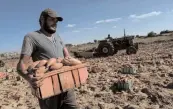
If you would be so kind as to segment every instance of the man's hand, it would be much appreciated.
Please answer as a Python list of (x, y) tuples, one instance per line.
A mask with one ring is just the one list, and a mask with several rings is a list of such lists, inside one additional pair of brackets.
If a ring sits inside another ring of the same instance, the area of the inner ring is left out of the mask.
[(34, 89), (41, 87), (43, 85), (44, 73), (42, 73), (35, 75), (31, 73), (32, 74), (28, 74), (28, 79), (27, 80), (33, 88), (36, 88)]
[(25, 77), (25, 81), (26, 80), (30, 83), (33, 88), (37, 88), (41, 86), (42, 84), (43, 79), (44, 75), (44, 73), (37, 73), (37, 75), (34, 75), (35, 70), (36, 70), (38, 69), (34, 69), (32, 72), (28, 72), (27, 70), (29, 65), (30, 56), (25, 55), (21, 55), (19, 62), (17, 65), (17, 70), (19, 75), (21, 75), (24, 79)]
[(70, 55), (67, 48), (65, 46), (63, 50), (64, 56), (65, 57), (69, 57)]

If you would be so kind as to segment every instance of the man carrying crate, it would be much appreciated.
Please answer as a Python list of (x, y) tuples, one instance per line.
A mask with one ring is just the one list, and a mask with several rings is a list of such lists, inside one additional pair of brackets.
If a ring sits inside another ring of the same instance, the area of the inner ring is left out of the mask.
[[(67, 48), (66, 48), (61, 39), (60, 36), (55, 34), (58, 22), (63, 21), (63, 18), (58, 16), (54, 10), (48, 8), (43, 11), (42, 12), (40, 16), (39, 22), (41, 27), (40, 30), (28, 33), (24, 38), (22, 47), (21, 54), (19, 62), (17, 66), (18, 73), (30, 83), (33, 88), (37, 88), (41, 86), (42, 78), (43, 80), (43, 75), (39, 75), (36, 77), (35, 77), (31, 74), (27, 72), (27, 68), (30, 58), (32, 58), (33, 62), (45, 59), (56, 58), (61, 58), (68, 57), (69, 55)], [(74, 90), (72, 89), (58, 95), (44, 100), (38, 99), (39, 103), (41, 109), (75, 109), (79, 108), (77, 106)]]

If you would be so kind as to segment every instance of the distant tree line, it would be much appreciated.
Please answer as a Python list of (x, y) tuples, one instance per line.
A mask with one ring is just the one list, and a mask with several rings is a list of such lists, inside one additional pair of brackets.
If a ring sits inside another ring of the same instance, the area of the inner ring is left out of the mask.
[(161, 34), (165, 34), (173, 32), (168, 30), (164, 30), (159, 33)]
[[(134, 37), (139, 38), (143, 38), (152, 37), (161, 36), (165, 34), (172, 33), (173, 33), (173, 31), (168, 30), (164, 30), (159, 33), (161, 34), (158, 34), (153, 31), (149, 32), (146, 36), (136, 35), (134, 35)], [(97, 43), (99, 41), (95, 39), (94, 42), (95, 43)], [(110, 36), (109, 34), (108, 36)], [(129, 37), (128, 35), (127, 37)]]

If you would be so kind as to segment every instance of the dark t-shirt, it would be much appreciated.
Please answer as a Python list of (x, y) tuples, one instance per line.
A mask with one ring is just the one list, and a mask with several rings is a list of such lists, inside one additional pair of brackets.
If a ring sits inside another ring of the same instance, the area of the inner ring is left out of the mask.
[(62, 58), (64, 57), (63, 48), (65, 47), (64, 44), (59, 35), (55, 34), (54, 34), (50, 37), (45, 36), (42, 32), (38, 31), (34, 31), (34, 32), (29, 33), (25, 35), (23, 42), (21, 53), (21, 54), (25, 54), (26, 55), (31, 56), (34, 62), (40, 60), (45, 59), (56, 58), (60, 57)]

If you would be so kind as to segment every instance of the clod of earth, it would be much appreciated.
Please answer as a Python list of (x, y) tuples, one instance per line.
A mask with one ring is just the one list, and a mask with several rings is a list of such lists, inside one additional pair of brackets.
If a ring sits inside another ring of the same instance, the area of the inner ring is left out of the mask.
[(135, 105), (128, 105), (123, 108), (125, 109), (141, 109), (139, 106)]
[(0, 67), (4, 67), (5, 65), (5, 64), (1, 59), (0, 61)]
[(167, 88), (172, 89), (173, 89), (173, 81), (171, 84), (170, 82), (167, 86)]
[(7, 71), (6, 72), (10, 73), (14, 70), (10, 68), (9, 68), (5, 70)]

